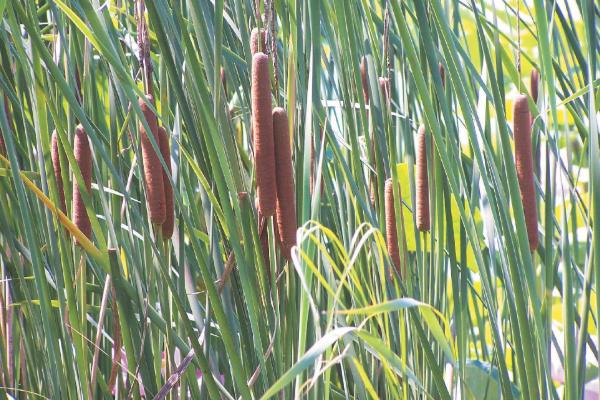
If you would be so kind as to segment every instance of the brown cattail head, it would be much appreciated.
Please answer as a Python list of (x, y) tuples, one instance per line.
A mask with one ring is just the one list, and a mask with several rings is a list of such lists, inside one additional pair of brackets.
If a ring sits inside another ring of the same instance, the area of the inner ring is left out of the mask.
[(360, 69), (361, 80), (364, 100), (366, 105), (369, 103), (368, 80), (368, 71), (367, 60), (366, 56), (363, 56), (361, 60)]
[(227, 96), (227, 92), (226, 77), (226, 73), (224, 67), (221, 67), (220, 72), (221, 81), (224, 91), (226, 98)]
[(60, 152), (58, 140), (57, 132), (58, 131), (54, 130), (52, 135), (51, 142), (51, 155), (54, 173), (59, 200), (60, 204), (59, 205), (60, 210), (66, 213), (66, 204), (63, 183), (61, 172), (60, 156)]
[[(267, 53), (266, 46), (266, 31), (261, 29), (259, 35), (259, 29), (254, 27), (251, 33), (250, 39), (251, 51), (252, 55), (255, 55), (258, 51), (262, 52), (266, 54)], [(260, 38), (260, 48), (259, 45), (259, 36)]]
[[(159, 160), (158, 156), (153, 147), (147, 131), (142, 123), (140, 123), (140, 129), (142, 153), (143, 158), (144, 174), (146, 183), (147, 195), (151, 223), (161, 225), (165, 220), (166, 215), (165, 210), (165, 197), (163, 179), (163, 170)], [(156, 116), (141, 97), (138, 103), (151, 130), (150, 134), (152, 135), (157, 144), (159, 143), (157, 120)], [(154, 106), (154, 99), (152, 95), (146, 95), (146, 100)]]
[(514, 104), (514, 130), (515, 152), (515, 159), (517, 174), (524, 211), (526, 225), (530, 248), (533, 252), (537, 249), (538, 243), (537, 216), (537, 209), (533, 170), (531, 134), (531, 118), (529, 109), (527, 96), (523, 95), (518, 95)]
[(400, 261), (400, 256), (397, 231), (396, 224), (396, 220), (394, 204), (393, 183), (392, 178), (386, 180), (385, 185), (385, 207), (386, 229), (386, 240), (388, 252), (394, 264), (395, 268), (399, 271), (401, 266)]
[(274, 215), (276, 203), (276, 182), (273, 125), (270, 78), (269, 73), (269, 59), (263, 52), (258, 52), (253, 56), (251, 97), (253, 120), (253, 135), (257, 190), (259, 209), (266, 218)]
[(379, 83), (382, 95), (384, 100), (389, 104), (390, 100), (390, 85), (389, 78), (381, 77), (379, 77)]
[[(174, 205), (173, 188), (168, 178), (166, 172), (162, 170), (165, 201), (165, 220), (162, 226), (162, 231), (163, 239), (166, 240), (170, 239), (174, 230)], [(161, 154), (167, 166), (169, 174), (172, 172), (171, 163), (169, 139), (165, 128), (161, 126), (158, 129), (159, 143)]]
[(440, 75), (443, 88), (445, 88), (446, 79), (445, 74), (445, 69), (442, 63), (440, 61), (438, 65), (438, 70)]
[(417, 134), (416, 153), (416, 219), (418, 231), (430, 231), (429, 197), (428, 177), (427, 164), (426, 137), (426, 130), (424, 125), (421, 125)]
[(530, 86), (530, 94), (534, 101), (534, 103), (537, 103), (538, 97), (539, 91), (538, 93), (539, 83), (539, 72), (535, 69), (531, 71)]
[[(88, 137), (82, 125), (78, 125), (76, 129), (74, 141), (74, 153), (76, 162), (80, 170), (87, 193), (91, 192), (92, 166), (92, 156)], [(75, 224), (78, 228), (86, 237), (91, 238), (92, 230), (90, 220), (88, 216), (82, 194), (81, 194), (77, 179), (73, 179), (73, 219)]]
[(276, 214), (282, 251), (283, 255), (290, 260), (291, 248), (296, 245), (296, 238), (297, 222), (295, 202), (294, 176), (293, 172), (288, 119), (286, 111), (280, 107), (276, 107), (272, 113), (275, 150), (277, 194)]

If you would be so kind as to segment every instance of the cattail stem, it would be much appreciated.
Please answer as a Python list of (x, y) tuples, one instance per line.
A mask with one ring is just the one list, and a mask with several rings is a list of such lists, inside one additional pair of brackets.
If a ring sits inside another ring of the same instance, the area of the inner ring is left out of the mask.
[(394, 204), (393, 182), (391, 178), (386, 180), (385, 185), (385, 207), (386, 229), (386, 241), (388, 253), (392, 260), (396, 269), (400, 272), (401, 263), (400, 262), (400, 257), (396, 221), (396, 216)]
[(418, 231), (430, 231), (429, 189), (426, 142), (426, 130), (424, 125), (421, 125), (417, 134), (416, 153), (416, 219)]
[(257, 190), (259, 208), (263, 216), (268, 217), (274, 215), (276, 203), (276, 185), (275, 162), (273, 130), (272, 105), (268, 58), (263, 52), (258, 52), (253, 56), (252, 73), (252, 82), (251, 95), (253, 119), (253, 135)]
[(59, 199), (59, 208), (66, 214), (66, 203), (62, 175), (62, 171), (60, 161), (60, 149), (59, 147), (57, 131), (55, 129), (52, 134), (51, 143), (51, 155), (57, 191)]
[[(159, 225), (163, 224), (166, 218), (165, 201), (163, 178), (163, 169), (157, 154), (154, 149), (148, 133), (143, 123), (140, 123), (140, 131), (144, 173), (146, 184), (148, 205), (151, 223)], [(139, 103), (147, 123), (151, 131), (150, 133), (153, 137), (157, 145), (159, 145), (158, 129), (156, 116), (144, 100), (140, 98)], [(146, 95), (146, 99), (150, 104), (154, 105), (154, 99), (152, 95)]]
[[(85, 189), (89, 194), (91, 191), (92, 169), (92, 155), (88, 137), (82, 125), (78, 125), (76, 129), (74, 141), (74, 151), (75, 159), (81, 173)], [(86, 237), (91, 238), (92, 231), (91, 224), (77, 179), (73, 180), (73, 219), (75, 224), (78, 228)]]
[[(163, 240), (169, 240), (173, 234), (174, 228), (174, 205), (173, 188), (164, 169), (162, 171), (165, 202), (165, 220), (162, 226), (162, 230)], [(170, 175), (172, 171), (171, 164), (169, 139), (165, 128), (161, 126), (158, 129), (159, 143), (162, 156), (167, 166)]]
[(277, 107), (272, 111), (273, 122), (277, 191), (276, 216), (283, 256), (290, 259), (291, 253), (291, 248), (296, 245), (296, 238), (297, 222), (295, 202), (294, 176), (293, 173), (288, 118), (286, 111), (282, 107)]
[(531, 134), (531, 118), (529, 109), (527, 96), (523, 95), (518, 95), (514, 104), (514, 130), (515, 152), (515, 159), (517, 174), (527, 230), (529, 244), (532, 251), (536, 251), (538, 244), (537, 215), (537, 208), (533, 169)]

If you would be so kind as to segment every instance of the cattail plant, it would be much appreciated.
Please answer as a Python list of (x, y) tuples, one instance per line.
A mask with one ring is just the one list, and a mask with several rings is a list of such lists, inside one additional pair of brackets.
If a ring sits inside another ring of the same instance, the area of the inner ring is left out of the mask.
[(416, 152), (416, 216), (417, 228), (422, 232), (431, 230), (430, 229), (429, 196), (428, 171), (427, 162), (426, 137), (426, 130), (424, 125), (421, 125), (417, 133)]
[(368, 67), (367, 60), (366, 56), (363, 56), (361, 60), (360, 69), (361, 80), (364, 100), (365, 104), (369, 103), (368, 80)]
[(530, 84), (530, 92), (531, 96), (533, 99), (534, 103), (537, 103), (538, 97), (539, 91), (538, 93), (539, 81), (539, 72), (535, 69), (531, 71)]
[(272, 111), (273, 121), (277, 192), (276, 215), (280, 241), (283, 255), (289, 259), (291, 255), (291, 249), (296, 243), (297, 220), (296, 216), (295, 197), (294, 180), (289, 132), (288, 117), (286, 112), (282, 107), (277, 107)]
[(390, 102), (390, 83), (389, 78), (383, 77), (379, 77), (379, 84), (382, 95), (384, 100), (389, 104)]
[[(85, 189), (89, 194), (91, 191), (92, 169), (92, 155), (88, 137), (82, 125), (78, 125), (76, 129), (74, 141), (74, 151), (75, 159), (81, 173)], [(73, 179), (73, 219), (75, 224), (78, 228), (86, 237), (91, 238), (92, 230), (91, 225), (77, 179)]]
[[(166, 215), (165, 208), (165, 196), (163, 180), (163, 170), (159, 160), (158, 156), (153, 147), (148, 133), (145, 128), (143, 123), (140, 123), (140, 132), (144, 171), (150, 217), (151, 223), (159, 225), (164, 223)], [(159, 143), (158, 128), (156, 115), (141, 97), (139, 103), (152, 135), (158, 146)], [(146, 95), (146, 99), (150, 104), (154, 105), (154, 99), (152, 95)]]
[[(162, 226), (162, 235), (164, 240), (170, 239), (174, 230), (174, 205), (173, 188), (164, 169), (162, 171), (165, 202), (165, 220)], [(169, 174), (172, 172), (171, 163), (169, 139), (165, 128), (161, 126), (158, 129), (159, 143), (161, 154), (166, 164)]]
[(264, 217), (269, 217), (274, 214), (276, 203), (276, 183), (273, 126), (271, 92), (269, 72), (269, 59), (263, 52), (258, 52), (253, 56), (251, 97), (253, 122), (253, 135), (257, 190), (259, 209)]
[[(250, 41), (251, 52), (253, 56), (254, 55), (259, 52), (267, 53), (266, 48), (266, 30), (261, 29), (259, 35), (259, 29), (254, 27), (251, 32)], [(259, 37), (260, 39), (260, 46), (259, 43)]]
[(385, 208), (386, 230), (386, 240), (388, 253), (393, 261), (395, 267), (399, 272), (400, 268), (400, 256), (397, 231), (396, 222), (396, 217), (394, 203), (393, 182), (391, 178), (388, 178), (385, 183)]
[(60, 151), (59, 147), (57, 131), (54, 129), (51, 139), (51, 155), (53, 167), (57, 190), (59, 198), (59, 206), (60, 210), (66, 213), (66, 204), (63, 183), (61, 172), (60, 155)]
[(515, 152), (515, 160), (518, 180), (525, 218), (530, 249), (536, 251), (538, 244), (537, 215), (537, 208), (533, 169), (531, 134), (531, 118), (529, 109), (527, 96), (523, 95), (518, 95), (514, 104), (514, 130)]

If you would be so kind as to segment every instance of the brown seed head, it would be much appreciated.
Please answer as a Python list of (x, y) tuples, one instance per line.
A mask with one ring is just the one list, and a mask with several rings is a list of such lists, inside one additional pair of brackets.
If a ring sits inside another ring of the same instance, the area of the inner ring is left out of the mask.
[(428, 177), (427, 164), (426, 135), (426, 130), (424, 125), (421, 125), (417, 134), (416, 153), (416, 216), (417, 228), (421, 231), (430, 231), (429, 197)]
[[(92, 155), (88, 137), (82, 125), (78, 125), (76, 129), (74, 141), (74, 154), (76, 162), (80, 170), (87, 193), (91, 193), (92, 167)], [(78, 228), (86, 237), (91, 238), (92, 230), (90, 220), (86, 211), (85, 204), (76, 177), (73, 181), (73, 219), (75, 224)]]
[(361, 80), (364, 100), (365, 104), (369, 103), (368, 80), (368, 67), (367, 60), (366, 56), (363, 56), (361, 60), (360, 69)]
[(538, 93), (539, 81), (539, 72), (535, 69), (531, 71), (530, 86), (530, 93), (535, 103), (537, 103), (538, 97), (539, 91)]
[[(251, 50), (252, 56), (259, 52), (267, 53), (266, 46), (266, 31), (261, 30), (259, 35), (259, 29), (255, 27), (251, 32), (250, 42), (251, 46)], [(260, 48), (259, 45), (259, 38), (260, 36)]]
[(381, 92), (384, 100), (389, 104), (390, 100), (390, 83), (388, 78), (383, 77), (379, 77), (379, 83)]
[(538, 243), (537, 216), (537, 208), (533, 169), (531, 134), (531, 120), (527, 96), (523, 95), (518, 95), (514, 104), (514, 130), (515, 152), (515, 161), (517, 174), (524, 211), (526, 225), (530, 248), (533, 252), (537, 249)]
[(294, 179), (289, 132), (288, 117), (286, 112), (282, 107), (277, 107), (272, 111), (275, 149), (277, 193), (276, 215), (283, 255), (289, 259), (291, 255), (291, 249), (296, 243), (297, 217), (296, 218), (295, 196)]
[[(163, 179), (163, 170), (157, 154), (154, 149), (148, 134), (143, 124), (140, 121), (140, 132), (144, 171), (147, 193), (147, 197), (151, 222), (158, 225), (163, 224), (166, 218), (165, 197)], [(138, 103), (151, 130), (150, 134), (152, 135), (157, 144), (159, 144), (158, 128), (156, 115), (153, 112), (146, 104), (141, 97)], [(154, 99), (152, 95), (146, 95), (146, 99), (154, 106)]]
[[(170, 239), (174, 230), (174, 205), (173, 188), (168, 178), (166, 173), (163, 168), (162, 172), (165, 201), (165, 220), (162, 226), (162, 231), (163, 239), (166, 240)], [(168, 168), (169, 174), (172, 172), (171, 163), (169, 139), (165, 128), (161, 126), (158, 129), (159, 143), (161, 154)]]
[(396, 220), (394, 204), (393, 183), (391, 178), (386, 180), (385, 185), (385, 207), (386, 229), (386, 240), (388, 252), (394, 264), (395, 268), (399, 271), (401, 265), (397, 231), (396, 226)]
[(441, 79), (443, 88), (445, 88), (446, 79), (445, 74), (445, 69), (442, 63), (440, 61), (438, 65), (438, 69)]
[(66, 204), (63, 183), (61, 172), (60, 157), (60, 152), (58, 140), (57, 132), (58, 131), (54, 130), (52, 135), (51, 142), (51, 155), (55, 179), (59, 198), (59, 206), (60, 210), (66, 213)]
[(262, 214), (266, 217), (272, 216), (275, 212), (276, 200), (276, 183), (273, 126), (270, 79), (269, 74), (269, 63), (268, 58), (263, 52), (258, 52), (253, 56), (251, 97), (253, 118), (253, 135), (257, 190), (259, 208)]

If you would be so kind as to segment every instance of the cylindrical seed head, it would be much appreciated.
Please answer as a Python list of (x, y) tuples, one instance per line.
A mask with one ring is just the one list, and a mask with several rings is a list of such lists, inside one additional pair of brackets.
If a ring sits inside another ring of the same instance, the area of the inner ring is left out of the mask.
[[(163, 180), (163, 170), (159, 160), (158, 156), (153, 147), (149, 135), (141, 121), (140, 123), (140, 132), (144, 171), (144, 175), (146, 183), (147, 197), (151, 223), (159, 225), (163, 224), (166, 216), (164, 187)], [(158, 146), (159, 142), (157, 119), (154, 113), (141, 97), (138, 103), (151, 130), (151, 134)], [(152, 95), (146, 95), (146, 99), (154, 106), (154, 99)]]
[[(82, 125), (78, 125), (76, 129), (74, 141), (74, 154), (76, 162), (80, 170), (87, 193), (91, 193), (92, 167), (92, 155), (88, 137)], [(85, 204), (76, 178), (73, 179), (73, 219), (75, 224), (78, 228), (86, 237), (91, 238), (92, 231), (90, 220), (86, 211)]]
[(63, 183), (61, 172), (60, 155), (60, 151), (59, 147), (57, 131), (55, 129), (52, 134), (51, 143), (51, 155), (54, 173), (55, 180), (60, 203), (59, 206), (60, 210), (66, 213), (66, 204)]
[(393, 182), (391, 178), (386, 180), (385, 185), (385, 207), (386, 229), (386, 241), (388, 253), (393, 261), (395, 268), (399, 271), (401, 266), (400, 261), (400, 256), (397, 231), (396, 226), (396, 220), (394, 204)]
[(426, 137), (426, 130), (424, 125), (421, 125), (417, 134), (416, 153), (416, 216), (417, 228), (421, 231), (430, 231), (429, 197), (428, 177), (427, 162)]
[(368, 67), (367, 60), (366, 56), (363, 56), (361, 60), (360, 69), (361, 80), (364, 100), (365, 104), (369, 103), (368, 80)]
[(276, 203), (276, 182), (273, 126), (271, 92), (268, 57), (263, 52), (258, 52), (253, 56), (252, 73), (252, 82), (251, 95), (253, 122), (253, 135), (257, 190), (259, 209), (266, 218), (274, 215)]
[[(250, 39), (251, 50), (252, 56), (259, 52), (267, 53), (266, 46), (266, 31), (261, 29), (259, 34), (259, 29), (255, 27), (252, 29)], [(259, 36), (260, 38), (260, 48), (259, 45)]]
[(283, 256), (289, 259), (291, 255), (291, 248), (296, 245), (296, 238), (297, 222), (295, 200), (295, 194), (294, 179), (289, 132), (288, 117), (286, 112), (282, 107), (277, 107), (272, 111), (275, 152), (277, 193), (276, 216)]
[(514, 130), (515, 152), (515, 161), (518, 180), (523, 207), (530, 249), (534, 252), (538, 245), (537, 214), (537, 208), (533, 169), (531, 134), (531, 118), (529, 109), (527, 96), (523, 95), (518, 95), (514, 104)]
[(388, 78), (383, 77), (379, 77), (379, 83), (381, 92), (384, 100), (389, 104), (390, 100), (390, 82)]
[(446, 78), (445, 73), (445, 69), (442, 63), (440, 62), (439, 61), (438, 68), (443, 88), (445, 89)]
[[(162, 170), (165, 201), (165, 220), (162, 226), (162, 235), (164, 240), (170, 239), (174, 230), (174, 203), (173, 188), (164, 169)], [(159, 144), (162, 156), (167, 166), (169, 174), (172, 172), (171, 163), (169, 139), (165, 128), (161, 126), (158, 128)]]
[(535, 103), (537, 103), (538, 97), (539, 91), (538, 93), (539, 87), (539, 72), (535, 69), (531, 71), (530, 86), (530, 93)]

